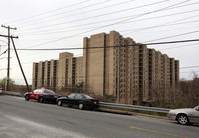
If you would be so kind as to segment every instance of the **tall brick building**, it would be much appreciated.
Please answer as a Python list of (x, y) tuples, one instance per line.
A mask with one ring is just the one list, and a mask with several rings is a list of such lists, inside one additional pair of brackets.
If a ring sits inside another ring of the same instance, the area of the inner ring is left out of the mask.
[(83, 81), (82, 78), (82, 63), (83, 57), (73, 57), (73, 55), (72, 53), (64, 52), (65, 53), (60, 53), (59, 58), (59, 60), (53, 60), (36, 63), (33, 63), (33, 75), (32, 79), (33, 79), (32, 85), (32, 89), (34, 89), (44, 87), (52, 89), (61, 89), (74, 87), (74, 85)]
[(168, 93), (170, 88), (174, 88), (179, 82), (179, 61), (173, 58), (169, 58), (167, 55), (153, 49), (148, 49), (146, 45), (144, 45), (137, 43), (131, 38), (125, 38), (116, 31), (112, 31), (108, 34), (104, 33), (93, 35), (89, 38), (85, 37), (84, 40), (83, 63), (83, 80), (85, 88), (91, 88), (96, 94), (105, 95), (112, 95), (116, 97), (118, 103), (135, 104), (141, 104), (141, 102), (149, 100), (153, 100), (157, 94), (155, 92), (162, 93), (160, 94), (166, 98), (170, 95)]
[(171, 94), (169, 90), (175, 87), (179, 82), (179, 61), (173, 58), (169, 58), (166, 54), (162, 54), (161, 52), (154, 49), (150, 49), (145, 45), (136, 42), (130, 38), (125, 38), (116, 31), (112, 31), (108, 34), (104, 33), (93, 35), (89, 38), (85, 36), (83, 46), (83, 57), (73, 57), (73, 53), (60, 53), (59, 60), (54, 60), (36, 63), (33, 63), (33, 88), (52, 86), (57, 89), (71, 87), (78, 83), (83, 82), (84, 86), (84, 89), (88, 89), (99, 96), (111, 95), (115, 97), (118, 103), (133, 104), (140, 104), (144, 101), (154, 100), (155, 96), (158, 94), (168, 99)]

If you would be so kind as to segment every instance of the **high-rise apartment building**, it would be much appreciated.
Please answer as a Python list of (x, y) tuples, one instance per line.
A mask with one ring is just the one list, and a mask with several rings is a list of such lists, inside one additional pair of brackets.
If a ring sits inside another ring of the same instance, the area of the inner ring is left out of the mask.
[(93, 35), (89, 37), (85, 37), (83, 41), (83, 57), (73, 57), (73, 54), (68, 52), (60, 53), (59, 60), (53, 60), (36, 63), (33, 63), (33, 89), (40, 87), (48, 87), (56, 89), (61, 89), (73, 87), (78, 83), (83, 82), (84, 90), (88, 90), (100, 96), (111, 95), (115, 97), (117, 103), (132, 104), (141, 104), (144, 102), (155, 100), (155, 98), (160, 97), (169, 100), (171, 93), (170, 89), (175, 88), (179, 81), (179, 61), (173, 58), (169, 58), (166, 54), (162, 54), (161, 52), (154, 49), (150, 49), (145, 45), (136, 42), (131, 38), (125, 38), (116, 31), (112, 31), (108, 34), (104, 33)]
[(154, 99), (157, 95), (165, 98), (168, 97), (168, 93), (170, 88), (174, 88), (179, 81), (179, 61), (174, 60), (174, 58), (169, 58), (165, 53), (164, 56), (161, 52), (150, 49), (145, 45), (137, 43), (130, 38), (125, 38), (115, 31), (112, 31), (108, 34), (102, 33), (93, 35), (89, 38), (85, 37), (84, 40), (83, 63), (83, 77), (84, 87), (92, 89), (94, 93), (101, 95), (112, 95), (116, 97), (118, 103), (135, 104), (140, 104), (144, 101), (149, 101)]
[(82, 68), (83, 62), (82, 64), (83, 58), (84, 57), (73, 57), (73, 55), (72, 53), (64, 52), (65, 53), (60, 53), (59, 58), (59, 60), (53, 60), (36, 63), (33, 63), (33, 79), (32, 88), (34, 89), (44, 87), (54, 89), (60, 89), (71, 88), (75, 86), (77, 84), (82, 82), (83, 81), (82, 76)]

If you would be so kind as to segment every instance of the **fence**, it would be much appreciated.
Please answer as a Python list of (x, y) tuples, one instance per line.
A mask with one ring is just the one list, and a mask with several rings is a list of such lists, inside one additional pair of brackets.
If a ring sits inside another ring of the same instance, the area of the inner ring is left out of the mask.
[[(104, 102), (100, 102), (99, 105), (101, 107), (109, 107), (113, 108), (128, 109), (142, 111), (156, 112), (159, 113), (168, 113), (170, 109), (164, 108), (148, 107), (144, 106), (130, 105), (124, 104), (108, 103)], [(3, 91), (4, 94), (6, 94), (18, 96), (23, 96), (22, 93), (18, 92)]]
[(151, 107), (141, 106), (134, 105), (120, 104), (112, 103), (100, 102), (100, 103), (99, 105), (103, 107), (108, 107), (117, 108), (128, 109), (142, 111), (156, 112), (159, 113), (168, 113), (170, 109), (162, 108)]
[(23, 96), (22, 93), (18, 92), (13, 92), (7, 91), (3, 91), (3, 94), (6, 94), (18, 96)]

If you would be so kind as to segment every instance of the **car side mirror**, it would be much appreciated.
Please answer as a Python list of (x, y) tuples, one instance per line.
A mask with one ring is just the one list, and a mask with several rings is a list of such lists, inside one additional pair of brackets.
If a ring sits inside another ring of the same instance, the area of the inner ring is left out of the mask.
[(198, 107), (194, 109), (197, 111), (199, 111), (199, 107)]

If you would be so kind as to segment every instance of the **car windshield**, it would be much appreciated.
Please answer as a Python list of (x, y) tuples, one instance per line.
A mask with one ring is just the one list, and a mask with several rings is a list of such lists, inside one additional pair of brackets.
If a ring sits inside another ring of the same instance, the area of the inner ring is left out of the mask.
[(55, 92), (50, 90), (45, 90), (45, 93), (54, 94), (55, 94)]
[(89, 96), (84, 94), (85, 98), (89, 99), (93, 99), (93, 98)]

